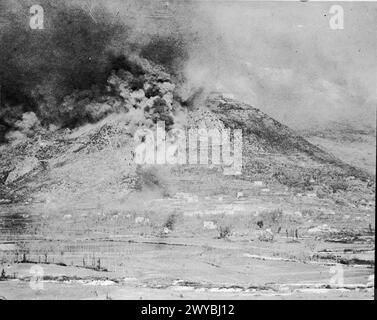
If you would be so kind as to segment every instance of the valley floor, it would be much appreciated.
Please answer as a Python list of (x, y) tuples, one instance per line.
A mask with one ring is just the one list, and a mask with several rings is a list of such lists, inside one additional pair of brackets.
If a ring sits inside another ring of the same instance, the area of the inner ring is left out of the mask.
[[(325, 200), (274, 194), (256, 197), (249, 196), (239, 199), (229, 195), (205, 197), (181, 194), (176, 197), (150, 200), (147, 205), (151, 210), (115, 211), (106, 211), (89, 208), (81, 208), (75, 212), (48, 213), (36, 204), (32, 207), (28, 206), (2, 205), (0, 246), (3, 271), (0, 283), (0, 297), (7, 299), (374, 299), (374, 218), (373, 209), (348, 209), (344, 207), (332, 206)], [(260, 221), (264, 221), (264, 228), (258, 227)]]

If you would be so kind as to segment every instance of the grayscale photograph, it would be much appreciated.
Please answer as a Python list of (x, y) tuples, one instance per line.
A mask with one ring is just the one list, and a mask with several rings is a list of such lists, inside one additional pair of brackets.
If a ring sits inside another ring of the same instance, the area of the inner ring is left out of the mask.
[[(146, 303), (137, 313), (172, 318), (179, 314), (233, 315), (235, 300), (374, 300), (377, 67), (377, 1), (169, 0), (0, 0), (0, 300), (140, 300)], [(148, 300), (170, 301), (223, 300), (215, 305), (188, 304), (182, 309), (148, 304)]]

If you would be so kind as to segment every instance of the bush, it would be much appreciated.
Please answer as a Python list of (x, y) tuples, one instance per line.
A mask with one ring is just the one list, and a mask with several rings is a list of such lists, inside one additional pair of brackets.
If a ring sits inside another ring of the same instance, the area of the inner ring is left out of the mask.
[(229, 226), (219, 226), (218, 230), (219, 234), (219, 238), (221, 239), (228, 238), (226, 237), (230, 236), (231, 232), (231, 227)]
[(272, 242), (274, 240), (274, 236), (273, 232), (269, 229), (268, 229), (261, 231), (259, 235), (258, 236), (258, 240), (261, 241), (268, 242)]
[(334, 181), (336, 182), (331, 182), (329, 185), (332, 190), (333, 193), (335, 193), (339, 191), (347, 191), (348, 189), (348, 183), (345, 181)]
[(159, 187), (161, 186), (160, 179), (157, 172), (156, 168), (152, 167), (146, 167), (138, 166), (136, 170), (136, 172), (138, 179), (140, 189), (145, 186), (148, 187)]
[(283, 217), (283, 213), (282, 209), (276, 209), (269, 211), (265, 211), (260, 214), (260, 217), (262, 221), (265, 225), (269, 224), (271, 225), (275, 225), (281, 223)]
[(163, 227), (164, 227), (170, 230), (173, 230), (177, 220), (177, 216), (176, 214), (172, 214), (170, 215), (169, 215), (167, 220), (164, 224)]
[(302, 173), (294, 171), (278, 171), (273, 174), (273, 178), (274, 178), (281, 184), (289, 187), (289, 188), (310, 189), (312, 188), (310, 181), (310, 176), (303, 176)]

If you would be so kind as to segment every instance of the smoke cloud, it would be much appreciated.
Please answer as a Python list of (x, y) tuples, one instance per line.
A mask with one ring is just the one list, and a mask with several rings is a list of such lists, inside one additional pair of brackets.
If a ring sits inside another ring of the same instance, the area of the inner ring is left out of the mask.
[(200, 32), (201, 44), (192, 54), (186, 69), (187, 78), (193, 85), (204, 86), (209, 90), (229, 92), (237, 98), (263, 110), (284, 123), (299, 129), (329, 125), (333, 121), (343, 121), (357, 127), (370, 126), (375, 127), (375, 111), (377, 99), (377, 92), (375, 88), (377, 69), (376, 59), (377, 45), (372, 27), (377, 17), (377, 3), (342, 3), (345, 17), (345, 25), (343, 30), (332, 30), (329, 24), (331, 3), (265, 2), (238, 1), (234, 2), (208, 1), (197, 2), (201, 21), (207, 21), (207, 27)]
[(249, 103), (285, 123), (299, 129), (324, 125), (332, 121), (347, 121), (356, 125), (375, 125), (375, 107), (377, 100), (375, 85), (377, 44), (372, 28), (377, 17), (377, 5), (373, 3), (344, 3), (345, 25), (344, 30), (332, 30), (329, 26), (329, 3), (294, 3), (235, 1), (178, 1), (124, 0), (104, 1), (94, 0), (64, 1), (42, 0), (37, 3), (45, 8), (45, 30), (32, 30), (28, 29), (29, 9), (36, 2), (29, 0), (0, 2), (0, 75), (2, 106), (0, 118), (20, 118), (20, 112), (35, 111), (44, 122), (58, 121), (55, 110), (66, 95), (76, 90), (91, 90), (93, 96), (103, 89), (110, 71), (122, 60), (118, 56), (136, 54), (165, 66), (174, 76), (182, 95), (201, 90), (205, 93), (216, 91), (230, 93), (236, 98)]

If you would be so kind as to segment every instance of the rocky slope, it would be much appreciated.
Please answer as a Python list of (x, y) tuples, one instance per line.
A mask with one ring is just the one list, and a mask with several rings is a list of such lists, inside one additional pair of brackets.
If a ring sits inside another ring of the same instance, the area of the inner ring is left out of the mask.
[[(197, 105), (189, 112), (181, 105), (182, 98), (177, 97), (177, 91), (170, 76), (163, 69), (144, 60), (134, 60), (132, 68), (115, 70), (109, 79), (109, 94), (96, 101), (79, 100), (77, 96), (67, 98), (64, 110), (74, 110), (74, 106), (86, 104), (83, 110), (92, 116), (92, 123), (74, 129), (42, 130), (31, 136), (1, 146), (0, 167), (0, 196), (2, 203), (29, 200), (52, 204), (56, 207), (99, 205), (129, 202), (130, 197), (140, 191), (160, 197), (180, 192), (228, 193), (251, 189), (256, 181), (262, 181), (266, 186), (296, 193), (310, 193), (318, 197), (330, 197), (347, 205), (359, 205), (367, 197), (372, 199), (374, 190), (374, 177), (345, 163), (310, 143), (292, 130), (257, 109), (219, 94), (208, 96), (203, 105)], [(154, 128), (157, 121), (165, 121), (167, 128), (177, 126), (187, 129), (205, 124), (207, 128), (215, 127), (220, 128), (243, 129), (243, 163), (242, 174), (238, 176), (224, 176), (221, 166), (195, 166), (191, 165), (169, 166), (137, 166), (133, 159), (135, 147), (133, 137), (136, 128)], [(139, 202), (137, 195), (131, 203)]]

